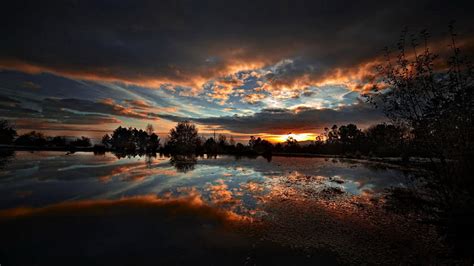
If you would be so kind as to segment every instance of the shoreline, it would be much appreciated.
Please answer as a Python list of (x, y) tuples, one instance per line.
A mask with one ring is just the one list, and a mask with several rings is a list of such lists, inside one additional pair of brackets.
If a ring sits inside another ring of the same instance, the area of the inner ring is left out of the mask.
[[(410, 157), (409, 162), (404, 162), (401, 157), (381, 157), (357, 156), (334, 154), (324, 154), (302, 153), (283, 153), (274, 153), (266, 155), (262, 154), (246, 154), (224, 153), (216, 154), (219, 155), (238, 156), (245, 157), (271, 156), (286, 157), (292, 158), (292, 157), (315, 158), (330, 158), (343, 159), (360, 160), (401, 165), (418, 165), (416, 166), (425, 165), (431, 162), (429, 158), (417, 157)], [(113, 153), (117, 151), (110, 149), (99, 149), (92, 147), (77, 147), (73, 148), (61, 147), (32, 147), (22, 146), (0, 145), (0, 151), (4, 150), (17, 151), (47, 151), (70, 152), (95, 152), (102, 153), (109, 152)], [(159, 151), (158, 150), (155, 154), (165, 154)], [(146, 152), (142, 153), (138, 152), (135, 154), (146, 154)], [(154, 153), (148, 153), (149, 155)], [(202, 156), (201, 154), (196, 156)]]

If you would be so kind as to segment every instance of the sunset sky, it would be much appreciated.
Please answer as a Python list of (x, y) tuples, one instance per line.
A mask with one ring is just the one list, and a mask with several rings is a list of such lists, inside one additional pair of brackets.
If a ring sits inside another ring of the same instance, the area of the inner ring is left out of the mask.
[(143, 128), (150, 122), (163, 137), (177, 121), (190, 120), (198, 124), (201, 133), (226, 133), (241, 141), (254, 134), (278, 141), (291, 132), (304, 139), (312, 139), (326, 127), (335, 124), (356, 123), (362, 127), (385, 120), (384, 116), (363, 101), (360, 94), (372, 80), (375, 65), (380, 63), (383, 47), (395, 45), (404, 27), (416, 33), (425, 28), (430, 31), (432, 45), (442, 51), (447, 47), (448, 23), (455, 18), (461, 45), (472, 51), (474, 17), (466, 9), (468, 1), (292, 1), (111, 1), (12, 1), (2, 4), (0, 19), (1, 36), (0, 47), (0, 117), (12, 121), (20, 132), (38, 130), (50, 135), (85, 136), (97, 138), (121, 125)]

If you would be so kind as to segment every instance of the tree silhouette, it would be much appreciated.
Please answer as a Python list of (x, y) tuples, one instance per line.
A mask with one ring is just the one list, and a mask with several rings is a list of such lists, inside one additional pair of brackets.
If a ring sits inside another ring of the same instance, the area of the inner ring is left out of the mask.
[(56, 147), (65, 147), (67, 144), (66, 138), (64, 137), (58, 136), (54, 136), (56, 137), (49, 137), (47, 138), (48, 142), (48, 145)]
[(88, 138), (83, 136), (80, 138), (78, 138), (70, 143), (71, 146), (76, 147), (89, 147), (93, 144), (91, 144), (91, 140)]
[(153, 133), (149, 136), (147, 146), (147, 151), (152, 152), (156, 152), (160, 146), (160, 140), (158, 136), (154, 133)]
[[(452, 55), (444, 60), (432, 53), (428, 45), (429, 40), (427, 31), (422, 31), (419, 38), (412, 37), (408, 40), (406, 30), (402, 35), (398, 44), (398, 55), (393, 59), (387, 48), (386, 53), (386, 62), (379, 66), (379, 80), (384, 86), (375, 85), (373, 91), (367, 94), (368, 101), (384, 111), (394, 124), (408, 129), (408, 134), (402, 137), (403, 142), (409, 141), (412, 151), (430, 159), (430, 178), (427, 186), (433, 199), (429, 204), (437, 209), (439, 219), (434, 219), (445, 239), (453, 243), (455, 253), (466, 252), (472, 259), (471, 250), (467, 251), (466, 247), (473, 246), (472, 235), (474, 200), (474, 180), (472, 176), (474, 169), (473, 161), (474, 155), (474, 72), (472, 64), (463, 56), (457, 45), (453, 27), (450, 24), (451, 49)], [(401, 137), (392, 132), (393, 128), (379, 126), (368, 130), (368, 134), (379, 145), (390, 145)], [(423, 42), (420, 50), (418, 38)]]
[(111, 145), (111, 138), (109, 134), (107, 134), (103, 136), (101, 142), (106, 148), (109, 148)]
[(114, 130), (111, 137), (107, 134), (103, 136), (102, 140), (102, 144), (107, 147), (111, 147), (112, 149), (122, 153), (125, 152), (133, 152), (137, 151), (141, 153), (148, 152), (156, 152), (160, 145), (160, 140), (158, 136), (154, 133), (148, 134), (148, 132), (152, 132), (152, 127), (150, 124), (147, 128), (147, 131), (143, 131), (142, 129), (130, 128), (125, 128), (120, 126)]
[(45, 137), (42, 133), (34, 131), (29, 132), (18, 137), (15, 141), (15, 145), (24, 146), (33, 146), (42, 147), (46, 145), (47, 141)]
[(188, 154), (195, 153), (197, 146), (200, 141), (198, 134), (198, 130), (196, 129), (195, 125), (188, 121), (184, 121), (178, 123), (176, 127), (171, 129), (168, 138), (168, 144), (169, 148), (172, 153), (181, 154)]
[(294, 137), (290, 136), (288, 136), (288, 138), (286, 140), (286, 144), (285, 148), (284, 148), (286, 152), (294, 153), (299, 152), (301, 147), (300, 146), (298, 142)]
[[(421, 31), (420, 36), (423, 46), (420, 51), (418, 39), (412, 36), (410, 41), (405, 30), (398, 43), (398, 55), (393, 59), (390, 52), (386, 48), (386, 62), (378, 67), (380, 80), (386, 88), (375, 85), (373, 91), (367, 94), (368, 101), (384, 111), (387, 116), (396, 124), (402, 125), (410, 129), (416, 149), (422, 150), (426, 156), (442, 159), (449, 158), (463, 159), (473, 150), (473, 137), (472, 133), (474, 117), (474, 74), (473, 67), (467, 59), (461, 56), (460, 50), (456, 44), (456, 35), (450, 25), (452, 56), (441, 65), (437, 64), (438, 55), (432, 53), (428, 45), (429, 39), (426, 31)], [(409, 47), (412, 52), (408, 52)], [(447, 71), (443, 70), (447, 66)]]
[(110, 141), (111, 145), (115, 150), (122, 151), (134, 151), (136, 150), (136, 146), (133, 140), (133, 130), (129, 129), (119, 126), (118, 128), (113, 131), (112, 136)]
[(407, 137), (407, 133), (406, 129), (399, 126), (384, 123), (371, 126), (365, 131), (366, 137), (366, 144), (368, 149), (374, 154), (378, 156), (392, 156), (403, 155), (407, 154), (406, 146)]
[(204, 143), (204, 149), (205, 153), (210, 154), (217, 154), (218, 152), (218, 146), (216, 142), (213, 137), (209, 137)]
[(339, 141), (342, 145), (342, 149), (343, 153), (360, 151), (361, 147), (363, 144), (365, 135), (363, 133), (360, 129), (359, 130), (355, 124), (347, 124), (349, 125), (344, 125), (339, 127), (338, 132)]
[(256, 138), (253, 136), (251, 136), (249, 142), (249, 150), (256, 154), (271, 154), (273, 149), (273, 145), (269, 142), (266, 140), (261, 139), (260, 137)]
[(148, 144), (149, 136), (146, 132), (140, 129), (141, 130), (137, 130), (135, 127), (133, 130), (133, 139), (135, 142), (136, 146), (139, 151), (143, 151), (146, 150)]
[(0, 120), (0, 144), (12, 144), (14, 139), (17, 135), (17, 133), (16, 131), (8, 121), (4, 120)]

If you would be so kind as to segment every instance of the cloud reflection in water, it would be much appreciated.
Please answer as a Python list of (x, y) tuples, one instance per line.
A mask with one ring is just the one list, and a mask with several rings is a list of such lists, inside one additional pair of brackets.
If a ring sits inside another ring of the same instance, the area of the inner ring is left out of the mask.
[[(123, 244), (138, 254), (143, 255), (137, 248), (144, 246), (135, 242), (142, 238), (147, 246), (145, 250), (151, 251), (155, 237), (161, 250), (167, 245), (159, 241), (170, 241), (174, 247), (194, 254), (193, 245), (209, 251), (219, 246), (225, 249), (232, 247), (225, 241), (235, 238), (236, 243), (245, 243), (236, 249), (249, 250), (249, 239), (260, 239), (256, 243), (274, 243), (282, 247), (297, 247), (312, 250), (327, 250), (346, 261), (359, 262), (369, 256), (374, 263), (388, 259), (397, 260), (410, 253), (430, 255), (436, 253), (436, 236), (430, 228), (392, 213), (385, 208), (384, 189), (394, 186), (404, 186), (403, 181), (410, 178), (397, 167), (377, 166), (367, 167), (366, 162), (312, 158), (295, 158), (273, 157), (270, 163), (264, 158), (251, 159), (223, 156), (215, 158), (196, 158), (193, 166), (185, 171), (176, 168), (176, 163), (167, 158), (146, 159), (139, 157), (112, 159), (110, 154), (96, 157), (79, 153), (68, 156), (57, 154), (26, 154), (24, 160), (21, 155), (2, 172), (0, 191), (1, 199), (0, 223), (18, 233), (22, 230), (22, 225), (31, 229), (24, 237), (22, 243), (33, 237), (47, 242), (48, 237), (39, 232), (49, 232), (60, 239), (55, 233), (57, 229), (69, 231), (85, 226), (82, 230), (105, 231), (101, 244), (113, 250), (119, 248), (113, 241)], [(84, 246), (99, 247), (90, 232), (84, 232), (76, 244), (83, 250)], [(36, 169), (20, 176), (15, 178), (15, 170)], [(401, 243), (411, 243), (411, 250), (406, 251)], [(186, 232), (199, 240), (190, 240), (188, 236), (182, 236)], [(21, 242), (16, 242), (16, 248), (23, 249)], [(95, 254), (93, 250), (88, 250), (89, 254)]]

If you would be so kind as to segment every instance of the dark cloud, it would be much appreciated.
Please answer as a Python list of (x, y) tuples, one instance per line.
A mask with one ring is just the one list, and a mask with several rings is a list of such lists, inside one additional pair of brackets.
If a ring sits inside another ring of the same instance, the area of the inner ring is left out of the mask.
[(136, 109), (145, 109), (152, 108), (152, 106), (147, 102), (143, 100), (124, 100), (124, 102)]
[(4, 106), (13, 105), (20, 103), (19, 101), (11, 98), (7, 96), (0, 95), (0, 106)]
[(92, 115), (74, 116), (67, 118), (59, 117), (59, 119), (53, 118), (48, 118), (24, 119), (20, 118), (13, 121), (15, 128), (24, 131), (34, 130), (37, 131), (71, 131), (74, 133), (80, 133), (72, 135), (78, 135), (83, 132), (109, 132), (111, 131), (101, 126), (107, 124), (117, 124), (121, 121), (112, 117), (96, 115)]
[(50, 98), (34, 101), (34, 105), (28, 107), (28, 103), (8, 96), (0, 96), (0, 117), (10, 119), (22, 121), (16, 125), (21, 129), (49, 129), (48, 127), (58, 127), (58, 125), (90, 125), (113, 124), (121, 122), (117, 117), (126, 117), (138, 119), (142, 119), (157, 120), (156, 116), (149, 115), (143, 108), (150, 106), (144, 101), (131, 100), (123, 101), (129, 105), (125, 106), (117, 103), (111, 99), (105, 99), (97, 101), (93, 101), (70, 98), (66, 99)]
[(252, 115), (246, 116), (230, 116), (202, 118), (187, 118), (169, 115), (159, 115), (159, 117), (176, 122), (186, 120), (190, 120), (203, 125), (217, 126), (224, 129), (239, 133), (256, 133), (285, 134), (290, 131), (296, 132), (320, 131), (325, 127), (335, 124), (339, 124), (355, 123), (362, 127), (385, 120), (384, 116), (377, 110), (365, 103), (359, 102), (359, 103), (337, 109), (318, 109), (307, 107), (301, 107), (294, 109), (278, 108), (264, 109)]
[(473, 17), (465, 10), (471, 10), (473, 4), (466, 1), (357, 1), (172, 1), (165, 1), (12, 1), (3, 5), (0, 17), (3, 40), (0, 44), (0, 61), (2, 65), (31, 71), (46, 70), (64, 74), (94, 79), (118, 80), (149, 84), (164, 82), (174, 82), (192, 86), (235, 69), (274, 64), (285, 58), (304, 58), (301, 64), (284, 73), (279, 81), (285, 83), (294, 75), (309, 74), (316, 77), (327, 75), (332, 69), (355, 66), (376, 56), (385, 45), (394, 43), (403, 27), (408, 26), (416, 30), (424, 26), (433, 30), (436, 39), (444, 32), (450, 19), (457, 19), (465, 32), (472, 34)]
[(6, 108), (0, 106), (0, 116), (3, 119), (12, 120), (16, 128), (22, 130), (58, 130), (81, 131), (104, 131), (101, 125), (108, 124), (117, 124), (121, 121), (111, 116), (99, 114), (80, 114), (64, 110), (56, 109), (50, 109), (43, 111), (38, 111), (17, 106)]
[[(11, 113), (13, 117), (22, 118), (22, 115), (30, 114), (34, 114), (34, 117), (41, 116), (45, 118), (62, 120), (65, 124), (72, 119), (75, 122), (75, 118), (85, 117), (86, 118), (94, 116), (120, 116), (141, 119), (153, 119), (145, 112), (139, 111), (135, 111), (133, 107), (124, 106), (117, 103), (111, 99), (105, 99), (97, 101), (92, 101), (70, 98), (64, 99), (46, 98), (39, 102), (38, 110), (25, 107), (19, 102), (5, 106), (0, 105), (3, 110), (2, 116), (11, 116), (7, 113)], [(77, 121), (77, 123), (88, 123), (87, 118), (82, 121)]]
[(108, 115), (128, 117), (132, 118), (141, 119), (154, 119), (148, 115), (148, 113), (142, 111), (142, 106), (138, 106), (140, 110), (135, 110), (136, 102), (132, 101), (135, 105), (129, 106), (125, 106), (116, 102), (114, 99), (108, 98), (96, 101), (91, 101), (79, 99), (54, 99), (48, 98), (44, 100), (43, 107), (43, 112), (53, 112), (57, 110), (70, 110), (79, 112), (103, 114)]
[(0, 95), (0, 117), (7, 118), (26, 118), (24, 117), (33, 118), (37, 118), (41, 117), (41, 115), (39, 111), (26, 107), (23, 106), (21, 101), (12, 97), (7, 96), (3, 95)]

